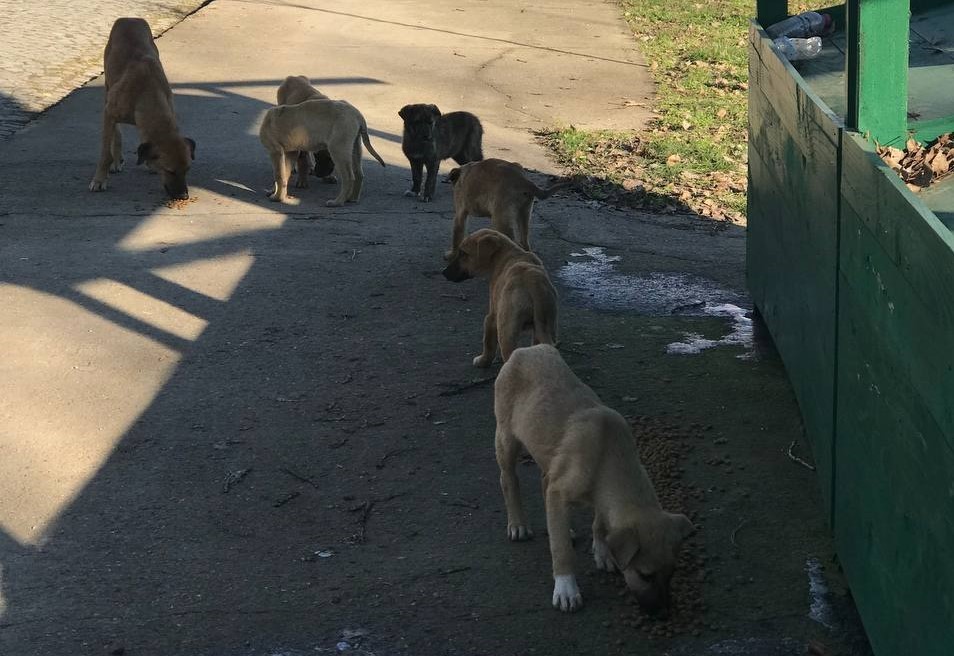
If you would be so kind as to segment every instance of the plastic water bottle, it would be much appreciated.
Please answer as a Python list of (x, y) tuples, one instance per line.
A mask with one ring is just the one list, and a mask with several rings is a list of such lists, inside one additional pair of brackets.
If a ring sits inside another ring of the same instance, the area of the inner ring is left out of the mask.
[(784, 57), (790, 61), (804, 60), (816, 57), (821, 53), (822, 47), (822, 42), (821, 38), (817, 36), (808, 38), (792, 38), (784, 37), (775, 38), (773, 42), (776, 48)]
[(833, 21), (831, 15), (809, 11), (791, 17), (767, 27), (766, 31), (771, 38), (775, 39), (779, 37), (804, 38), (825, 35), (833, 28)]

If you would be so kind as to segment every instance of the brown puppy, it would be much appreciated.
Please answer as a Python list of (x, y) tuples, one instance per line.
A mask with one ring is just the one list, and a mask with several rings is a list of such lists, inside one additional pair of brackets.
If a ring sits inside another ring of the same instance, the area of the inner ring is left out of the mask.
[(280, 105), (266, 111), (259, 133), (260, 140), (268, 153), (273, 167), (275, 184), (269, 195), (270, 200), (278, 202), (294, 201), (287, 193), (287, 185), (293, 160), (301, 150), (310, 152), (324, 148), (328, 150), (341, 179), (338, 196), (325, 204), (332, 207), (359, 200), (363, 185), (362, 156), (362, 142), (383, 167), (384, 162), (371, 145), (364, 117), (357, 109), (345, 101), (333, 100), (310, 100), (294, 105)]
[(138, 149), (138, 163), (145, 163), (160, 175), (167, 194), (174, 199), (188, 199), (186, 176), (194, 159), (195, 141), (180, 136), (173, 104), (172, 92), (159, 58), (148, 23), (140, 18), (119, 18), (113, 25), (104, 51), (105, 85), (105, 103), (103, 115), (103, 129), (100, 159), (94, 177), (89, 186), (90, 191), (106, 191), (108, 174), (123, 170), (122, 139), (118, 123), (134, 124), (139, 131), (141, 143)]
[[(471, 113), (460, 111), (443, 114), (435, 104), (410, 104), (401, 108), (399, 115), (404, 122), (402, 138), (402, 149), (409, 161), (412, 174), (412, 187), (404, 195), (417, 197), (424, 202), (429, 202), (434, 195), (440, 161), (451, 157), (458, 165), (483, 160), (482, 143), (483, 129), (478, 117)], [(422, 189), (422, 173), (426, 166), (427, 175)]]
[(477, 275), (489, 274), (490, 280), (490, 306), (484, 321), (483, 352), (474, 358), (473, 364), (478, 367), (488, 367), (492, 363), (499, 342), (502, 359), (506, 362), (516, 347), (521, 333), (525, 328), (532, 328), (534, 343), (556, 344), (557, 338), (557, 294), (538, 256), (521, 248), (506, 236), (495, 230), (481, 229), (464, 239), (454, 258), (442, 273), (450, 281), (459, 282)]
[(520, 499), (516, 467), (523, 445), (541, 469), (554, 581), (552, 604), (565, 612), (581, 607), (582, 599), (574, 574), (574, 551), (570, 540), (569, 505), (582, 504), (594, 507), (593, 550), (597, 568), (622, 571), (627, 584), (648, 612), (664, 611), (670, 604), (669, 586), (681, 543), (695, 529), (686, 516), (664, 512), (641, 461), (628, 423), (617, 412), (603, 405), (597, 395), (576, 377), (553, 346), (541, 345), (515, 350), (495, 380), (496, 453), (508, 518), (507, 533), (511, 540), (529, 539), (532, 535)]
[[(296, 188), (308, 188), (308, 175), (313, 173), (325, 183), (332, 184), (338, 182), (332, 174), (334, 165), (326, 148), (313, 153), (307, 152), (299, 152), (296, 165), (297, 175)], [(290, 105), (313, 99), (327, 99), (329, 98), (312, 86), (306, 76), (288, 76), (279, 87), (277, 91), (277, 105)]]
[[(557, 183), (545, 189), (541, 189), (525, 176), (524, 169), (520, 164), (497, 159), (487, 159), (480, 162), (469, 163), (451, 171), (448, 178), (453, 182), (455, 213), (451, 250), (444, 256), (449, 259), (458, 248), (465, 233), (468, 217), (472, 215), (490, 217), (493, 228), (513, 239), (526, 250), (530, 250), (529, 237), (529, 224), (534, 200), (547, 198), (558, 190), (573, 184), (570, 180)], [(514, 235), (518, 227), (520, 232), (519, 238)]]

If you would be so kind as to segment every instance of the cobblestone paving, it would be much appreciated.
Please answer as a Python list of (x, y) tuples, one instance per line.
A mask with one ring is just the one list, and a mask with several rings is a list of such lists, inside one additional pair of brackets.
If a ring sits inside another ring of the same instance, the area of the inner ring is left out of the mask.
[(155, 34), (165, 31), (204, 3), (200, 0), (0, 0), (0, 140), (6, 139), (42, 111), (56, 103), (72, 91), (102, 72), (102, 54), (111, 26), (115, 19), (124, 16), (139, 16), (148, 20)]

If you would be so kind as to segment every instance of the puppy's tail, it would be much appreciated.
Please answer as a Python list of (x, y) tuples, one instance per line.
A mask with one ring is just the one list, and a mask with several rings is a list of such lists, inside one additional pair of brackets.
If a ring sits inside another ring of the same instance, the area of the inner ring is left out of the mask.
[(380, 163), (382, 167), (386, 166), (384, 161), (371, 145), (366, 124), (363, 120), (359, 131), (363, 143), (370, 154)]
[(539, 188), (535, 184), (531, 183), (531, 195), (536, 198), (542, 200), (548, 198), (556, 192), (562, 189), (573, 186), (574, 182), (573, 180), (563, 180), (544, 189)]

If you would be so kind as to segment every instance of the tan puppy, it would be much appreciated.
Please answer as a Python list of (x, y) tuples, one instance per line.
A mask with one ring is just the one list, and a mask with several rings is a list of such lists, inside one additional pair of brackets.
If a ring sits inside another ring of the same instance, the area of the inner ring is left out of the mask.
[(695, 529), (686, 516), (664, 512), (638, 455), (634, 438), (625, 419), (602, 403), (595, 393), (578, 379), (551, 345), (541, 345), (517, 349), (500, 371), (495, 383), (496, 452), (508, 518), (507, 534), (512, 541), (533, 537), (520, 500), (516, 468), (522, 444), (541, 468), (554, 580), (552, 604), (565, 612), (581, 607), (582, 599), (574, 574), (574, 559), (569, 520), (569, 505), (578, 503), (594, 507), (593, 550), (597, 568), (622, 571), (627, 584), (647, 611), (654, 612), (668, 608), (670, 597), (669, 586), (681, 543)]
[(269, 109), (265, 114), (259, 135), (262, 143), (271, 158), (276, 186), (268, 196), (272, 201), (288, 202), (287, 185), (293, 161), (300, 151), (312, 152), (324, 148), (328, 150), (340, 178), (339, 192), (336, 198), (326, 202), (326, 206), (341, 206), (345, 202), (355, 202), (359, 200), (363, 184), (361, 141), (383, 167), (384, 161), (371, 146), (364, 117), (356, 108), (344, 101), (317, 99), (291, 105), (282, 105)]
[[(314, 154), (310, 152), (299, 151), (296, 166), (297, 173), (296, 188), (308, 188), (308, 176), (314, 172), (316, 167), (316, 155), (320, 162), (319, 176), (325, 183), (336, 183), (336, 178), (329, 173), (333, 170), (333, 165), (326, 149)], [(313, 99), (328, 99), (328, 97), (311, 85), (307, 77), (299, 75), (300, 76), (288, 76), (279, 87), (277, 91), (277, 105), (290, 105)]]
[(556, 344), (557, 338), (557, 295), (544, 267), (537, 256), (521, 248), (504, 234), (492, 229), (483, 229), (475, 232), (463, 240), (454, 257), (442, 273), (448, 280), (459, 282), (477, 275), (490, 275), (490, 306), (484, 321), (482, 353), (474, 358), (473, 364), (478, 367), (491, 366), (499, 342), (501, 357), (505, 363), (517, 346), (521, 332), (528, 327), (532, 329), (534, 343)]
[(108, 174), (123, 170), (122, 139), (118, 123), (134, 124), (139, 131), (141, 143), (138, 149), (138, 163), (145, 163), (160, 175), (167, 194), (174, 199), (188, 199), (186, 176), (194, 159), (195, 142), (179, 134), (171, 89), (163, 69), (148, 23), (140, 18), (119, 18), (113, 25), (104, 51), (105, 85), (105, 99), (101, 153), (96, 172), (89, 186), (90, 191), (106, 191)]
[[(571, 185), (573, 181), (563, 181), (542, 190), (525, 176), (524, 169), (520, 164), (497, 159), (487, 159), (482, 161), (469, 163), (452, 170), (448, 177), (453, 183), (455, 214), (451, 250), (444, 256), (449, 260), (460, 244), (465, 234), (468, 217), (472, 215), (491, 218), (492, 227), (516, 241), (520, 246), (529, 251), (529, 226), (534, 200), (547, 198), (558, 190)], [(518, 227), (520, 232), (519, 238), (514, 235)]]

